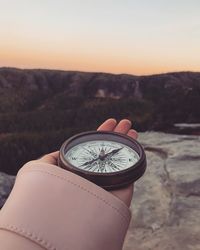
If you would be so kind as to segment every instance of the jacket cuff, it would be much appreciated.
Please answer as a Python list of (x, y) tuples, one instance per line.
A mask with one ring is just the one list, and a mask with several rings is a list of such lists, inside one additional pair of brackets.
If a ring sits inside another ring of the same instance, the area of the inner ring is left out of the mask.
[(121, 250), (131, 217), (130, 209), (120, 200), (109, 192), (81, 177), (70, 172), (53, 165), (36, 161), (31, 161), (24, 165), (18, 173), (14, 187), (10, 195), (0, 213), (0, 229), (9, 230), (29, 239), (44, 248), (50, 250), (62, 250), (66, 249), (81, 250), (100, 250), (104, 249), (115, 250)]

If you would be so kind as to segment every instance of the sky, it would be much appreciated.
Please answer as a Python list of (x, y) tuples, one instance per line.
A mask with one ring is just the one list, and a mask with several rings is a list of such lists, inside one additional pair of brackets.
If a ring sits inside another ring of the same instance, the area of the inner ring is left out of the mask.
[(200, 71), (200, 0), (70, 0), (0, 0), (0, 67), (39, 68), (87, 71), (96, 72), (125, 73), (139, 75), (144, 75), (178, 71)]

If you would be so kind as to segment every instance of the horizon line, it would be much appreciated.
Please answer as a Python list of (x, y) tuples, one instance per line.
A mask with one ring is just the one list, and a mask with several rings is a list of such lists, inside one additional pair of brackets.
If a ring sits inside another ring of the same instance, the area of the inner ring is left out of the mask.
[(179, 71), (169, 71), (157, 73), (149, 74), (145, 74), (137, 75), (139, 74), (122, 73), (105, 72), (101, 71), (91, 71), (75, 70), (58, 69), (56, 68), (34, 68), (30, 67), (24, 68), (20, 67), (2, 66), (0, 66), (0, 70), (3, 69), (8, 69), (25, 70), (39, 70), (43, 71), (45, 70), (50, 71), (54, 71), (71, 72), (86, 73), (103, 74), (120, 75), (128, 75), (138, 77), (149, 76), (153, 76), (166, 74), (183, 73), (200, 73), (200, 71), (183, 70)]

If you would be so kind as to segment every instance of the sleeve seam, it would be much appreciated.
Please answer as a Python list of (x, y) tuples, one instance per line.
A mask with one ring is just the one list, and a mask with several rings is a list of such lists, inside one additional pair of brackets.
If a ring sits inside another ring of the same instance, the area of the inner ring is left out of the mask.
[(53, 244), (39, 236), (34, 233), (21, 228), (17, 227), (13, 225), (0, 223), (0, 229), (5, 230), (7, 230), (18, 234), (24, 237), (29, 239), (38, 244), (46, 249), (51, 250), (58, 250)]

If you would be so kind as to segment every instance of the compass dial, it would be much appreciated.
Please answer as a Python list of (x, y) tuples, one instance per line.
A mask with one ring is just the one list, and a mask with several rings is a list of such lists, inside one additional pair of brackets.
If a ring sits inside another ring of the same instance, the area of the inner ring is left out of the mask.
[(112, 141), (94, 140), (92, 141), (88, 141), (77, 145), (68, 150), (65, 154), (65, 159), (71, 164), (77, 168), (87, 171), (91, 172), (100, 173), (111, 173), (121, 171), (129, 168), (138, 162), (140, 158), (137, 152), (131, 148), (124, 144), (118, 142)]
[(84, 178), (107, 190), (122, 188), (138, 180), (144, 173), (146, 169), (146, 156), (144, 150), (140, 144), (135, 140), (126, 135), (111, 131), (88, 131), (73, 136), (63, 143), (60, 149), (58, 160), (58, 166)]

